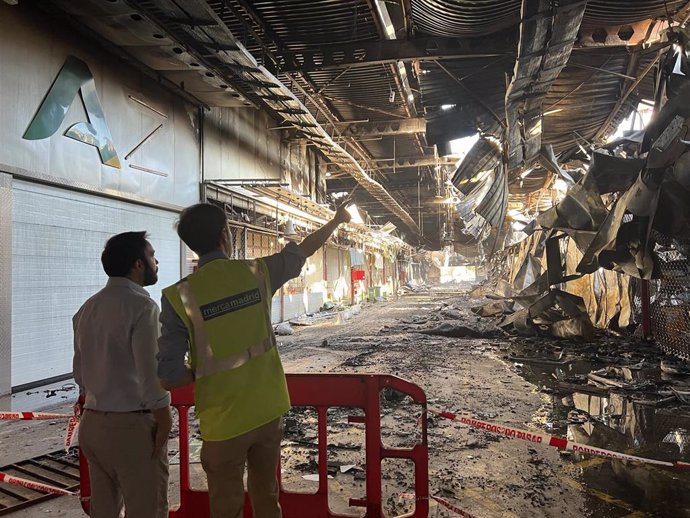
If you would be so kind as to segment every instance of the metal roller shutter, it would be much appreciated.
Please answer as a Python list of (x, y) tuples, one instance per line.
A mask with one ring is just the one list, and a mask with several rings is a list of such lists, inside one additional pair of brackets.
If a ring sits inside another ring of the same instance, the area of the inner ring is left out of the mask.
[(159, 282), (148, 289), (155, 301), (159, 302), (162, 288), (180, 279), (180, 242), (173, 227), (177, 215), (172, 212), (28, 182), (13, 181), (12, 315), (12, 383), (14, 387), (68, 374), (72, 369), (72, 316), (86, 299), (103, 287), (107, 279), (100, 263), (100, 257), (105, 241), (114, 234), (134, 230), (147, 230), (159, 261)]

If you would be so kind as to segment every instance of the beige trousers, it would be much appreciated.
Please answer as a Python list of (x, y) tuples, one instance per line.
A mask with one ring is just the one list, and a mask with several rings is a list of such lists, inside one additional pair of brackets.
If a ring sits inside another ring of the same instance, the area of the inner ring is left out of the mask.
[(89, 463), (89, 472), (91, 484), (90, 518), (118, 518), (124, 502), (127, 518), (168, 518), (168, 469), (167, 446), (153, 458), (153, 451), (156, 422), (150, 413), (101, 413), (86, 410), (82, 416), (79, 428), (79, 443)]
[(247, 465), (247, 482), (254, 518), (281, 518), (282, 514), (278, 499), (279, 493), (277, 471), (280, 455), (280, 444), (282, 436), (282, 417), (259, 428), (235, 438), (224, 441), (204, 441), (201, 450), (201, 460), (203, 468), (207, 475), (211, 512), (211, 518), (242, 518), (245, 495), (243, 480), (245, 465)]

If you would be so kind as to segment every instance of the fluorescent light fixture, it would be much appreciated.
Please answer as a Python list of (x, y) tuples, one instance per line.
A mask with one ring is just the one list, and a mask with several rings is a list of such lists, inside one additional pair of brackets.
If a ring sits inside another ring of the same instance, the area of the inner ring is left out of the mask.
[(544, 114), (542, 115), (546, 116), (557, 113), (563, 111), (563, 108), (559, 108), (551, 110), (544, 112)]
[(332, 175), (332, 173), (328, 172), (324, 175), (327, 177), (331, 177)]
[(455, 106), (456, 108), (456, 104), (444, 104), (440, 106), (440, 109), (445, 111), (453, 109)]

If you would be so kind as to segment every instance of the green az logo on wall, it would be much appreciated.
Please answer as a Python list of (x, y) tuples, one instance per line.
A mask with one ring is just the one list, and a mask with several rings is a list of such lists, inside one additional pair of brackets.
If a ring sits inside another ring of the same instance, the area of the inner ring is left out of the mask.
[(47, 138), (55, 134), (61, 125), (75, 97), (80, 93), (84, 108), (89, 122), (80, 122), (73, 125), (65, 131), (65, 136), (97, 148), (103, 164), (117, 168), (121, 168), (121, 164), (116, 152), (103, 110), (97, 95), (94, 78), (85, 62), (73, 56), (68, 57), (23, 136), (26, 140), (39, 140)]

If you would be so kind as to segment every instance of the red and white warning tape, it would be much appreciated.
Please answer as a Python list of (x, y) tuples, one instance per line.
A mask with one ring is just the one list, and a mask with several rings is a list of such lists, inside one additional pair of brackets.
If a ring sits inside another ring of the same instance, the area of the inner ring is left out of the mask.
[(468, 416), (459, 415), (446, 411), (430, 408), (426, 408), (429, 412), (444, 418), (460, 422), (466, 425), (493, 433), (534, 443), (543, 444), (560, 449), (586, 454), (629, 461), (679, 468), (690, 468), (690, 463), (681, 461), (665, 461), (635, 456), (595, 447), (571, 441), (565, 438), (527, 431), (484, 421)]
[[(79, 417), (75, 415), (53, 413), (31, 412), (0, 412), (0, 420), (67, 420), (67, 427), (64, 444), (67, 451), (73, 443), (74, 436), (79, 424)], [(4, 482), (13, 485), (25, 487), (34, 490), (51, 494), (76, 496), (76, 493), (61, 488), (38, 482), (14, 476), (0, 472), (0, 482)]]
[(49, 420), (70, 419), (75, 416), (68, 414), (49, 413), (35, 412), (0, 412), (0, 420)]
[(25, 487), (34, 490), (57, 495), (77, 496), (78, 494), (67, 490), (46, 484), (40, 483), (6, 474), (7, 473), (0, 472), (0, 482), (4, 482), (13, 485)]
[(460, 516), (468, 518), (477, 518), (477, 516), (470, 513), (459, 508), (445, 500), (439, 497), (431, 496), (429, 497), (436, 501), (440, 505)]
[(79, 421), (79, 417), (76, 415), (54, 413), (32, 412), (0, 412), (0, 420), (68, 420), (64, 444), (66, 450), (69, 450), (72, 444), (76, 430), (78, 427)]
[(71, 416), (68, 421), (67, 429), (65, 437), (65, 450), (68, 451), (73, 443), (74, 436), (79, 424), (79, 417), (75, 416)]

